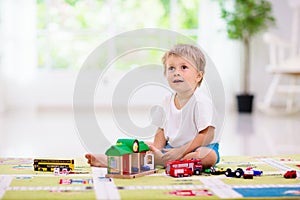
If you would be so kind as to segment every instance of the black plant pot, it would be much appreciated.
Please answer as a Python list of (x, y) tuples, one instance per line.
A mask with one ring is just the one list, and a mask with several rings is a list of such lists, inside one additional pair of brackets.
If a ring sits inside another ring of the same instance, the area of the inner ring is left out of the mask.
[(253, 102), (254, 96), (249, 94), (243, 94), (241, 95), (237, 95), (238, 107), (238, 112), (243, 113), (252, 113)]

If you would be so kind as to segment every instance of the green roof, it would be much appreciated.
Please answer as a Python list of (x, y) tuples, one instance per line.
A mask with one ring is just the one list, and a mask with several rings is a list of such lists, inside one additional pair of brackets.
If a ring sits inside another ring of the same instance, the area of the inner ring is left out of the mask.
[(124, 145), (114, 145), (110, 147), (105, 153), (106, 155), (113, 156), (119, 156), (127, 154), (131, 154), (132, 152), (132, 151), (128, 146)]
[(135, 141), (138, 141), (139, 145), (139, 152), (141, 152), (148, 151), (149, 149), (148, 145), (143, 142), (144, 141), (139, 141), (135, 139), (118, 139), (117, 143), (116, 145), (112, 145), (105, 153), (105, 155), (112, 156), (122, 156), (122, 155), (134, 153), (132, 148)]
[(139, 152), (148, 151), (149, 150), (149, 146), (142, 141), (139, 141)]

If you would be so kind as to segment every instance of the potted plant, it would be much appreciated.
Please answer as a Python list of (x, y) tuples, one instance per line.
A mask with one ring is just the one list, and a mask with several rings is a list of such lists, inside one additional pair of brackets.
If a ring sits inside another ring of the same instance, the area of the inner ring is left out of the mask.
[[(260, 32), (265, 30), (271, 25), (275, 24), (275, 19), (272, 15), (272, 7), (271, 3), (266, 0), (238, 0), (226, 1), (220, 0), (219, 2), (221, 9), (221, 18), (225, 20), (226, 24), (226, 28), (227, 34), (230, 39), (240, 40), (242, 42), (243, 50), (243, 59), (242, 72), (241, 76), (243, 81), (242, 84), (242, 93), (237, 95), (238, 104), (238, 108), (239, 112), (251, 113), (254, 95), (249, 92), (250, 70), (250, 50), (251, 40), (253, 36)], [(229, 3), (233, 3), (230, 7)]]

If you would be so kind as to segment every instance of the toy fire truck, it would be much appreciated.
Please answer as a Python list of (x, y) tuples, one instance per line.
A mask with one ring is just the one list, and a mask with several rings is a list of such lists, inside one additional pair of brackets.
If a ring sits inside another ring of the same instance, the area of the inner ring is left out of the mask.
[(167, 175), (174, 177), (185, 177), (195, 175), (199, 175), (201, 174), (203, 169), (201, 160), (197, 159), (192, 159), (190, 160), (180, 160), (170, 161), (166, 163), (166, 169), (165, 171)]

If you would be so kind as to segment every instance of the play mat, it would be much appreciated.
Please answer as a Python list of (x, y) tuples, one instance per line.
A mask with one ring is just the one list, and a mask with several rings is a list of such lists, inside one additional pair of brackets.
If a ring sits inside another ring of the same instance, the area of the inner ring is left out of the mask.
[[(165, 175), (164, 170), (160, 169), (158, 173), (133, 179), (129, 179), (105, 178), (106, 169), (102, 168), (90, 168), (83, 157), (75, 159), (75, 169), (73, 174), (65, 175), (56, 175), (52, 172), (37, 172), (33, 170), (33, 159), (25, 158), (0, 158), (0, 199), (131, 199), (237, 199), (258, 199), (262, 198), (269, 199), (273, 198), (296, 199), (300, 198), (300, 181), (299, 177), (300, 163), (300, 155), (285, 155), (283, 156), (268, 156), (222, 157), (220, 162), (217, 167), (226, 169), (229, 168), (233, 169), (240, 168), (244, 169), (250, 166), (255, 169), (263, 171), (263, 175), (254, 177), (253, 179), (235, 178), (227, 177), (224, 175), (212, 175), (201, 173), (203, 175), (180, 178), (175, 178)], [(298, 175), (297, 179), (287, 179), (282, 176), (288, 170), (296, 170)]]

